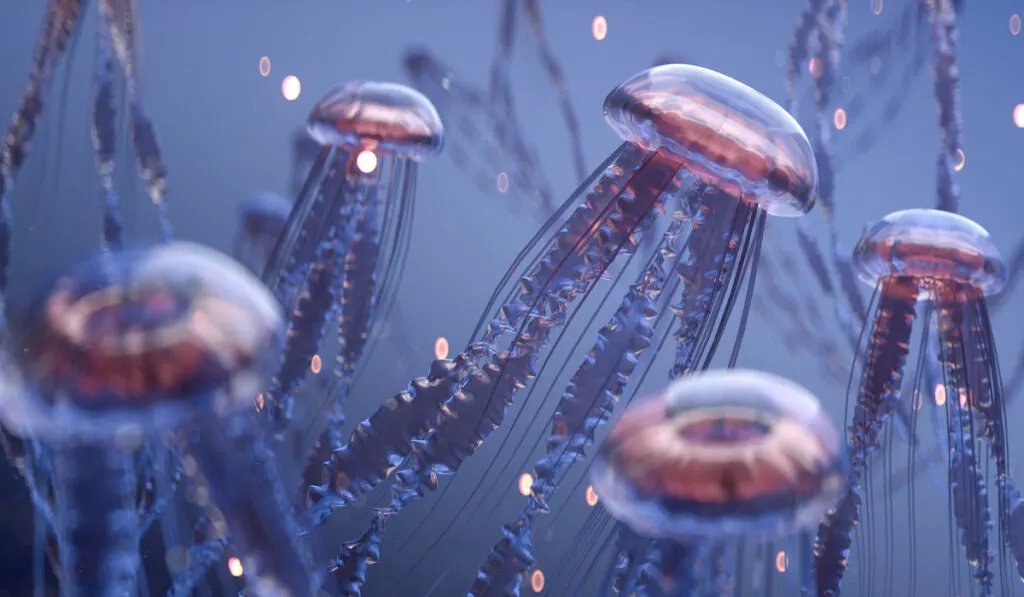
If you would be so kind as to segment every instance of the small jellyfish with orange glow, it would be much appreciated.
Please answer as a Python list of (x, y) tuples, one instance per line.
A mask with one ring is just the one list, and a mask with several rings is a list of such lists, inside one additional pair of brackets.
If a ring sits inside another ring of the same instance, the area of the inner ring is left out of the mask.
[[(331, 92), (314, 106), (307, 120), (307, 132), (321, 147), (263, 272), (263, 280), (291, 314), (283, 360), (264, 397), (273, 432), (279, 440), (288, 435), (296, 395), (304, 383), (311, 357), (319, 350), (328, 322), (336, 317), (340, 349), (323, 404), (310, 404), (305, 416), (329, 412), (328, 421), (307, 471), (310, 482), (319, 483), (321, 467), (331, 452), (343, 446), (339, 428), (344, 418), (340, 407), (365, 348), (375, 309), (391, 305), (409, 246), (418, 163), (442, 150), (445, 130), (435, 109), (425, 97), (411, 88), (391, 83), (351, 82)], [(302, 459), (310, 446), (302, 444), (307, 433), (291, 436)]]
[[(671, 595), (695, 590), (691, 584), (714, 583), (711, 562), (750, 543), (759, 544), (796, 539), (797, 550), (805, 553), (803, 560), (810, 564), (811, 532), (845, 490), (847, 464), (841, 439), (816, 397), (798, 384), (767, 373), (738, 370), (704, 372), (675, 381), (662, 392), (627, 409), (601, 447), (591, 471), (591, 481), (608, 513), (641, 536), (673, 543), (686, 557), (663, 559), (660, 565), (661, 586)], [(773, 549), (757, 549), (755, 567), (771, 570), (776, 555)], [(736, 594), (748, 594), (740, 588), (748, 581), (741, 570), (735, 570)], [(809, 568), (802, 570), (805, 594), (814, 594)], [(711, 586), (709, 594), (722, 588)]]
[[(922, 408), (945, 408), (951, 512), (966, 559), (973, 567), (981, 595), (992, 595), (993, 555), (989, 539), (992, 521), (987, 482), (977, 456), (979, 443), (985, 443), (995, 464), (995, 484), (999, 493), (1000, 542), (1022, 543), (1024, 538), (1007, 535), (1005, 521), (1008, 511), (1008, 478), (1005, 418), (1001, 383), (986, 299), (1001, 290), (1007, 281), (1007, 267), (986, 230), (963, 216), (928, 208), (893, 212), (867, 230), (854, 251), (853, 263), (861, 280), (875, 288), (874, 314), (849, 429), (850, 485), (848, 491), (821, 524), (817, 541), (817, 582), (822, 595), (838, 595), (865, 492), (870, 455), (879, 447), (885, 423), (891, 418), (897, 403), (902, 401), (901, 387), (918, 305), (922, 306), (924, 324), (918, 351), (926, 351), (933, 341), (931, 321), (936, 316), (937, 346), (941, 372), (936, 404), (924, 401)], [(913, 542), (910, 566), (915, 566)], [(941, 396), (962, 398), (941, 401)]]
[(10, 359), (3, 362), (4, 392), (0, 417), (9, 429), (53, 444), (55, 502), (52, 516), (59, 541), (65, 595), (135, 594), (140, 524), (134, 497), (136, 452), (147, 437), (163, 430), (188, 426), (191, 436), (190, 449), (249, 571), (267, 588), (254, 588), (253, 595), (279, 595), (268, 588), (283, 587), (295, 595), (309, 595), (310, 575), (289, 504), (278, 499), (283, 493), (274, 458), (250, 420), (253, 400), (276, 360), (283, 334), (280, 308), (258, 280), (237, 264), (212, 250), (185, 243), (171, 243), (150, 249), (97, 256), (55, 280), (25, 319), (22, 340)]

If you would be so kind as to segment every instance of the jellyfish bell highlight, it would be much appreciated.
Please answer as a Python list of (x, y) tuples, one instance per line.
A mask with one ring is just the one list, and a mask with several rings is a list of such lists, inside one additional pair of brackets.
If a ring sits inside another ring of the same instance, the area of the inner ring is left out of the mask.
[(676, 381), (660, 394), (627, 409), (600, 449), (591, 472), (593, 487), (610, 514), (643, 536), (686, 541), (756, 538), (766, 540), (792, 535), (814, 526), (845, 489), (846, 465), (840, 438), (815, 397), (796, 383), (765, 373), (735, 370), (702, 373)]

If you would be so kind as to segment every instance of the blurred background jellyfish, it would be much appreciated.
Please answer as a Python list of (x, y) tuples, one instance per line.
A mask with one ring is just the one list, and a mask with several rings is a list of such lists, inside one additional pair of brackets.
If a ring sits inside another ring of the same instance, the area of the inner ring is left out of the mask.
[[(334, 575), (348, 594), (357, 594), (365, 580), (366, 562), (375, 561), (385, 521), (436, 485), (439, 474), (453, 474), (503, 422), (517, 392), (544, 371), (585, 300), (603, 278), (613, 280), (583, 328), (570, 352), (576, 352), (582, 338), (595, 336), (592, 324), (610, 297), (623, 296), (610, 324), (617, 332), (613, 342), (602, 335), (564, 395), (572, 410), (556, 428), (558, 449), (577, 453), (613, 407), (642, 349), (667, 337), (670, 319), (655, 311), (655, 299), (662, 290), (682, 295), (675, 370), (686, 371), (707, 367), (747, 276), (754, 270), (767, 214), (796, 217), (812, 208), (816, 178), (813, 156), (801, 129), (783, 110), (752, 89), (719, 73), (693, 66), (673, 65), (642, 71), (612, 91), (605, 100), (605, 119), (626, 140), (559, 210), (565, 219), (560, 225), (555, 218), (518, 256), (491, 300), (469, 347), (452, 360), (436, 360), (428, 377), (419, 380), (357, 427), (348, 446), (333, 453), (324, 471), (324, 484), (310, 488), (316, 520), (374, 488), (397, 465), (390, 506), (379, 511), (369, 530), (356, 541), (347, 543)], [(515, 527), (511, 550), (498, 546), (472, 589), (473, 595), (511, 590), (528, 568), (531, 519), (545, 507), (539, 491)], [(662, 238), (638, 266), (631, 263), (643, 234), (657, 234)], [(656, 217), (668, 199), (677, 197), (680, 208), (667, 222)], [(619, 285), (631, 271), (635, 282)], [(546, 381), (555, 384), (563, 372), (557, 372)], [(542, 481), (556, 488), (554, 477)]]
[(264, 192), (256, 195), (247, 201), (242, 207), (233, 252), (234, 258), (257, 275), (261, 275), (276, 243), (287, 222), (291, 209), (291, 203), (285, 198), (273, 193)]
[(328, 451), (340, 447), (341, 406), (364, 350), (376, 308), (386, 316), (393, 301), (409, 247), (418, 162), (439, 152), (443, 144), (444, 127), (433, 105), (416, 90), (392, 83), (351, 82), (330, 93), (314, 107), (306, 123), (309, 133), (321, 147), (262, 275), (264, 280), (290, 312), (288, 336), (280, 368), (261, 400), (278, 438), (287, 435), (296, 395), (310, 370), (317, 374), (324, 360), (318, 355), (327, 323), (336, 316), (338, 350), (334, 374), (323, 399), (315, 400), (291, 429), (293, 445), (301, 463), (311, 447), (309, 437), (319, 438), (313, 462), (314, 480)]
[[(811, 577), (810, 532), (845, 489), (846, 462), (840, 438), (815, 396), (794, 382), (772, 375), (753, 371), (733, 370), (700, 373), (677, 380), (662, 392), (627, 409), (603, 443), (590, 473), (594, 491), (610, 514), (642, 536), (670, 543), (662, 552), (660, 592), (646, 593), (673, 595), (720, 594), (748, 595), (770, 585), (775, 552), (770, 543), (794, 538), (803, 555), (805, 584)], [(735, 570), (711, 572), (724, 561), (736, 562)], [(800, 594), (813, 594), (813, 585), (803, 584)], [(747, 544), (754, 546), (751, 559), (744, 558)], [(712, 585), (715, 577), (734, 583)], [(734, 551), (734, 557), (725, 558), (724, 551)], [(612, 565), (606, 570), (609, 577), (616, 567)]]
[[(912, 346), (912, 329), (918, 303), (925, 302), (915, 386), (924, 378), (921, 369), (929, 342), (937, 345), (942, 377), (935, 381), (936, 402), (946, 408), (945, 434), (948, 438), (949, 505), (961, 548), (973, 568), (980, 595), (993, 595), (994, 553), (989, 536), (993, 524), (984, 467), (977, 456), (983, 442), (995, 465), (995, 483), (998, 493), (999, 543), (1020, 544), (1024, 539), (1008, 532), (1012, 488), (1007, 461), (1006, 422), (1001, 381), (986, 299), (1000, 291), (1006, 283), (1007, 269), (997, 249), (984, 228), (961, 216), (940, 210), (916, 209), (892, 213), (868, 229), (854, 251), (853, 261), (861, 280), (875, 287), (874, 314), (849, 429), (851, 473), (849, 490), (821, 524), (816, 550), (818, 586), (821, 595), (838, 595), (865, 491), (869, 456), (876, 449), (897, 401), (920, 400), (919, 389), (901, 391), (905, 365)], [(915, 528), (911, 512), (909, 565), (916, 566)], [(1005, 564), (1000, 594), (1010, 594)], [(931, 336), (931, 316), (937, 317), (937, 339)], [(915, 594), (913, 569), (909, 578), (908, 594)], [(912, 425), (916, 426), (917, 406), (913, 408)], [(910, 491), (908, 508), (913, 508), (914, 493)]]
[(189, 459), (202, 478), (216, 512), (210, 515), (227, 528), (253, 574), (253, 595), (307, 595), (310, 588), (306, 559), (272, 454), (264, 446), (258, 429), (239, 414), (251, 416), (253, 400), (277, 356), (283, 333), (279, 308), (257, 279), (220, 254), (197, 245), (175, 244), (92, 259), (56, 280), (25, 324), (23, 348), (17, 351), (7, 373), (15, 382), (23, 379), (27, 391), (14, 393), (4, 402), (3, 417), (8, 426), (55, 441), (55, 510), (52, 515), (60, 541), (62, 587), (67, 595), (134, 594), (141, 525), (134, 498), (136, 481), (131, 454), (141, 446), (143, 436), (157, 430), (193, 424)]

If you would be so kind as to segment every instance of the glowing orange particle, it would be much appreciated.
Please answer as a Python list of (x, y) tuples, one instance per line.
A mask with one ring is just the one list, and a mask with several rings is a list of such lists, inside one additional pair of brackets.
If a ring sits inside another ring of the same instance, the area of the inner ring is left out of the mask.
[(787, 570), (788, 566), (788, 557), (784, 551), (779, 551), (776, 555), (775, 561), (775, 565), (776, 569), (779, 573), (783, 573)]
[(834, 125), (837, 130), (843, 130), (847, 123), (847, 114), (843, 108), (839, 108), (835, 110), (833, 121), (834, 121)]
[(259, 71), (262, 77), (267, 77), (270, 73), (271, 69), (271, 65), (270, 60), (267, 56), (262, 56), (259, 62)]
[(518, 489), (521, 495), (525, 496), (529, 496), (531, 491), (531, 487), (534, 481), (532, 475), (528, 473), (524, 473), (519, 477), (518, 484)]
[(871, 0), (871, 9), (874, 15), (879, 15), (883, 12), (883, 0)]
[(592, 34), (595, 40), (601, 41), (606, 38), (608, 25), (605, 17), (598, 15), (592, 20)]
[(955, 161), (953, 167), (954, 171), (958, 172), (962, 170), (965, 166), (966, 158), (964, 151), (961, 149), (957, 149), (955, 156)]
[(228, 566), (229, 572), (232, 576), (237, 578), (242, 576), (244, 572), (243, 565), (237, 557), (231, 557), (228, 561)]
[(808, 71), (811, 76), (815, 78), (819, 78), (823, 73), (824, 66), (819, 58), (815, 57), (808, 62)]
[(310, 368), (313, 374), (317, 374), (321, 371), (322, 365), (322, 361), (320, 355), (314, 355), (311, 360)]
[(436, 339), (434, 346), (434, 354), (436, 359), (443, 359), (447, 358), (449, 351), (449, 343), (445, 337), (440, 337)]
[(545, 583), (545, 579), (544, 575), (542, 571), (538, 569), (533, 571), (530, 577), (530, 581), (531, 589), (535, 592), (540, 592), (543, 590)]
[(360, 172), (367, 174), (372, 173), (378, 167), (378, 159), (374, 152), (369, 150), (363, 150), (356, 156), (356, 165)]
[(943, 406), (946, 401), (946, 391), (944, 385), (940, 384), (937, 384), (935, 390), (935, 404), (938, 406)]
[(301, 92), (301, 83), (297, 77), (293, 75), (287, 75), (282, 82), (282, 93), (285, 99), (289, 101), (293, 101), (298, 98)]
[(596, 506), (599, 500), (597, 493), (591, 485), (588, 485), (585, 491), (585, 499), (588, 506), (592, 507)]

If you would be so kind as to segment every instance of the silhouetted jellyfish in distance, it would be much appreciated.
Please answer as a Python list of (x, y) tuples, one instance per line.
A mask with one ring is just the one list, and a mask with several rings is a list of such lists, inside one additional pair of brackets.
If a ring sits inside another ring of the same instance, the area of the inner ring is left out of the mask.
[[(976, 454), (980, 439), (987, 446), (995, 465), (995, 482), (999, 495), (1000, 542), (1010, 542), (1015, 554), (1024, 537), (1006, 532), (1015, 490), (1008, 479), (1006, 424), (999, 370), (986, 301), (1007, 283), (1007, 268), (985, 228), (960, 215), (934, 209), (913, 209), (892, 213), (868, 229), (854, 250), (853, 261), (861, 280), (875, 288), (874, 315), (849, 430), (851, 472), (849, 490), (821, 524), (816, 548), (819, 595), (838, 596), (848, 557), (854, 527), (859, 521), (870, 454), (878, 447), (884, 424), (891, 418), (895, 402), (902, 400), (901, 385), (918, 304), (924, 303), (924, 326), (920, 350), (924, 351), (930, 339), (932, 315), (937, 318), (938, 354), (942, 371), (937, 391), (944, 392), (949, 449), (949, 478), (951, 511), (967, 561), (973, 566), (981, 595), (992, 595), (993, 553), (988, 536), (993, 523), (988, 500), (988, 484)], [(910, 560), (913, 584), (916, 549), (912, 538)]]

